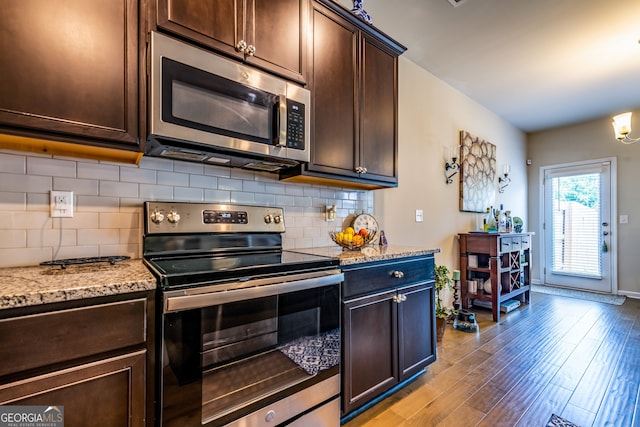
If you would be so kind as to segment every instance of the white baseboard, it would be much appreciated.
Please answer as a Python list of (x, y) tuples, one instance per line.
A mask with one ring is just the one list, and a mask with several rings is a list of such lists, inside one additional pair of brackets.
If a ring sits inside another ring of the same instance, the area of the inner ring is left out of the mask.
[(619, 295), (623, 295), (629, 298), (638, 299), (640, 299), (640, 292), (624, 291), (619, 290), (618, 293)]

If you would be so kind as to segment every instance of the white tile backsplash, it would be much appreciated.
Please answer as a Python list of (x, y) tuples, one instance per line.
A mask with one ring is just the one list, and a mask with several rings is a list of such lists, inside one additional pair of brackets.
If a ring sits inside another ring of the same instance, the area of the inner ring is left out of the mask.
[(39, 175), (61, 177), (76, 177), (76, 161), (62, 160), (53, 158), (37, 157), (27, 157), (27, 174), (34, 175)]
[[(253, 204), (284, 207), (286, 232), (283, 237), (285, 249), (332, 245), (327, 232), (341, 225), (346, 216), (361, 211), (373, 212), (373, 196), (372, 192), (282, 182), (273, 174), (155, 158), (144, 157), (139, 166), (0, 150), (0, 267), (32, 265), (51, 259), (122, 255), (140, 258), (142, 253), (142, 205), (145, 200), (172, 200), (193, 202)], [(75, 209), (73, 218), (49, 218), (49, 193), (52, 189), (74, 191)], [(338, 206), (339, 217), (333, 222), (324, 222), (324, 206), (333, 204)]]

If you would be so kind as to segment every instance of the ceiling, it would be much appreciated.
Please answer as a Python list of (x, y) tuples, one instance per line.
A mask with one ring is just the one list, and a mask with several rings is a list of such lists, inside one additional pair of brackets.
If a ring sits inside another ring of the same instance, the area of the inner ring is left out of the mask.
[[(363, 0), (363, 7), (372, 17), (375, 26), (408, 48), (405, 56), (443, 81), (500, 116), (524, 132), (532, 132), (594, 119), (640, 108), (640, 0), (618, 0), (614, 2), (602, 0), (464, 0), (455, 8), (446, 0)], [(351, 0), (339, 0), (341, 4), (351, 7)]]

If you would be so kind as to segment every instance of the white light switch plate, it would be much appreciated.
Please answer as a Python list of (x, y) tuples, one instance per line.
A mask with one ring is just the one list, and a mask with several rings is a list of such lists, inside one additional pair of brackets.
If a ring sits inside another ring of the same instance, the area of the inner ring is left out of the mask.
[(423, 210), (416, 210), (415, 215), (415, 221), (418, 222), (422, 222), (424, 221), (424, 217)]
[(61, 217), (73, 217), (73, 192), (61, 191), (50, 191), (50, 214), (52, 218)]
[(619, 223), (622, 224), (627, 224), (628, 222), (628, 215), (620, 215), (619, 219)]

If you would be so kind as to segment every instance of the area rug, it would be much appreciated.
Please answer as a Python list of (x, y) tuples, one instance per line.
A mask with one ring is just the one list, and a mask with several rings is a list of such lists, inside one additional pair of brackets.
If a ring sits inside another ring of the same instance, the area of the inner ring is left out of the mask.
[(552, 413), (551, 417), (545, 426), (546, 427), (579, 427), (579, 426), (558, 416)]
[(620, 295), (603, 294), (556, 287), (531, 284), (531, 291), (536, 292), (564, 296), (573, 298), (582, 299), (616, 305), (622, 305), (627, 297)]

